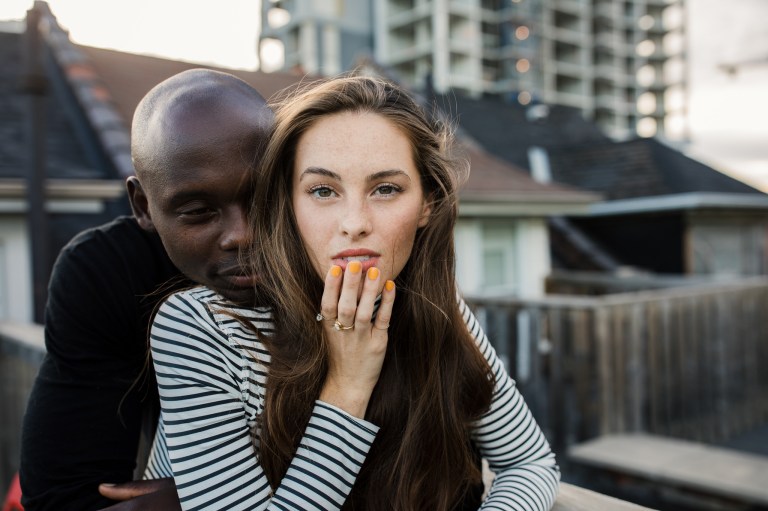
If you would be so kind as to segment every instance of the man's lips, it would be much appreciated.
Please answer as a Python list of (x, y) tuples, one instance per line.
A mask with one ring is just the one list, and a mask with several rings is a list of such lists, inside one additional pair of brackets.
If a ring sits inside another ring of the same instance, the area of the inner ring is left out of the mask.
[(233, 287), (253, 287), (256, 282), (256, 276), (244, 272), (240, 266), (229, 268), (219, 272), (219, 276)]
[(254, 287), (257, 280), (256, 276), (252, 275), (230, 275), (224, 277), (233, 287), (250, 288)]
[(338, 253), (332, 257), (332, 263), (339, 266), (345, 271), (349, 262), (356, 260), (362, 263), (362, 271), (365, 272), (372, 267), (377, 267), (381, 256), (379, 253), (366, 249), (350, 249)]

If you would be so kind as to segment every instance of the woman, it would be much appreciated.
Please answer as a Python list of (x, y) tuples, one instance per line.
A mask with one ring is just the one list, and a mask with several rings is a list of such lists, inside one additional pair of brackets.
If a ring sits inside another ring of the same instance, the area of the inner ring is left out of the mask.
[[(482, 508), (548, 510), (555, 498), (559, 473), (549, 446), (470, 311), (458, 297), (454, 281), (453, 229), (457, 210), (457, 172), (448, 156), (450, 137), (444, 127), (432, 125), (408, 94), (383, 80), (347, 76), (312, 85), (276, 104), (276, 124), (257, 182), (251, 218), (254, 240), (249, 260), (258, 276), (257, 303), (265, 306), (254, 311), (225, 305), (213, 291), (199, 289), (175, 295), (161, 308), (152, 330), (152, 345), (172, 470), (184, 509), (477, 509), (481, 505), (476, 488), (481, 481), (476, 452), (486, 458), (497, 475)], [(162, 476), (161, 455), (157, 453), (151, 465)]]

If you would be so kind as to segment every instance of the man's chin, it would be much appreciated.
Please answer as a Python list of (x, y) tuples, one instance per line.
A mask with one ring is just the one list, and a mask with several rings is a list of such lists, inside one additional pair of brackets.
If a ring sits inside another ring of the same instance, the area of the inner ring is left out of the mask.
[(255, 289), (248, 287), (250, 288), (237, 288), (215, 289), (217, 292), (228, 300), (239, 305), (253, 306), (255, 301)]

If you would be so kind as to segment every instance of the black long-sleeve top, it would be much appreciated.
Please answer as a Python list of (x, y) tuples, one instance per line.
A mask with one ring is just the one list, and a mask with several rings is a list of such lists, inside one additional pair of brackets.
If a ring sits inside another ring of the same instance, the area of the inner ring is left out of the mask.
[(156, 383), (148, 358), (148, 328), (152, 313), (160, 300), (186, 283), (167, 256), (158, 235), (142, 230), (133, 217), (120, 217), (112, 222), (80, 233), (62, 249), (53, 268), (45, 317), (45, 340), (47, 351), (30, 396), (22, 430), (20, 478), (26, 511), (49, 510), (73, 510), (84, 511), (103, 508), (113, 502), (102, 497), (97, 491), (98, 483), (127, 481), (133, 478), (142, 424), (142, 414), (150, 414), (158, 407)]

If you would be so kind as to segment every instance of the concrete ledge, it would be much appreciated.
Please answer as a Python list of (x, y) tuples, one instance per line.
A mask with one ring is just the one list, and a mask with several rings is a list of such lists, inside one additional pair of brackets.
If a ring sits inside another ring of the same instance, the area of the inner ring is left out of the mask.
[(42, 360), (45, 354), (44, 329), (42, 325), (31, 323), (23, 323), (8, 321), (0, 321), (0, 351), (3, 355), (15, 357), (33, 364), (38, 365)]
[[(561, 482), (559, 488), (559, 492), (555, 503), (550, 511), (641, 511), (651, 509), (627, 502), (570, 484)], [(486, 490), (486, 494), (492, 483), (494, 475), (490, 470), (486, 461), (487, 460), (483, 460), (483, 479)]]
[(557, 500), (551, 511), (640, 511), (652, 509), (624, 501), (573, 485), (566, 483), (561, 483)]
[(637, 477), (657, 484), (694, 491), (756, 505), (768, 506), (768, 457), (760, 456), (694, 442), (640, 433), (608, 435), (572, 447), (569, 451), (569, 459), (575, 463)]

